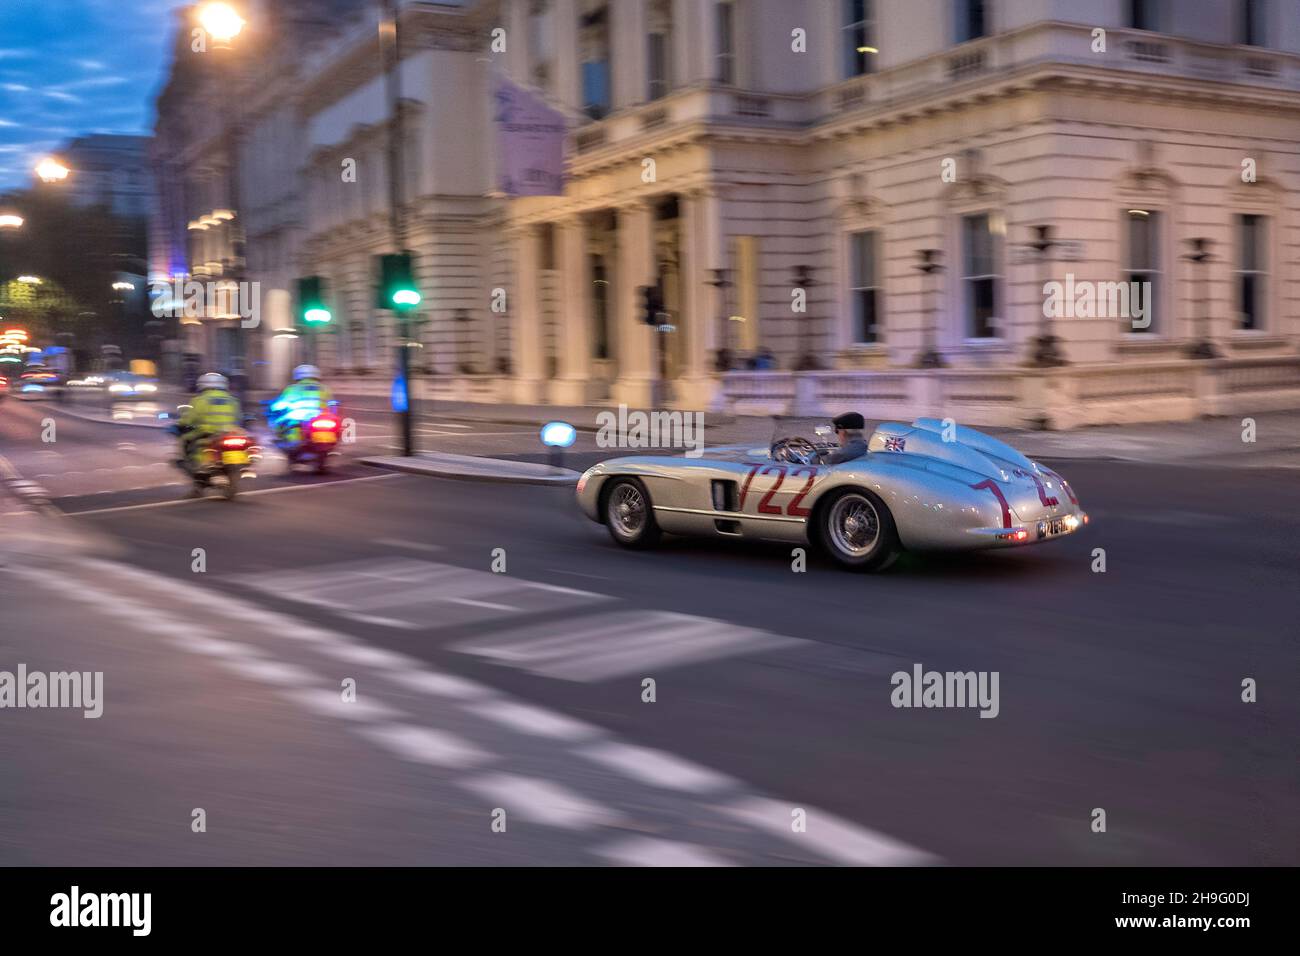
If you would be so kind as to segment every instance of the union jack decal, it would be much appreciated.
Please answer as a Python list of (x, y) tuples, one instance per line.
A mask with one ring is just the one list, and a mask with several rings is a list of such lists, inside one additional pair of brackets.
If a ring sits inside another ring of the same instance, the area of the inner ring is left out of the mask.
[(905, 449), (905, 438), (899, 437), (885, 437), (884, 442), (884, 450), (892, 452), (903, 452)]

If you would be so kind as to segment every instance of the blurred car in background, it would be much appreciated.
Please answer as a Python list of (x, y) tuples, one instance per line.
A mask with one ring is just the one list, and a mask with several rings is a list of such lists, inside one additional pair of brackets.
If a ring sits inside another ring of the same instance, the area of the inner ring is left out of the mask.
[(101, 387), (105, 390), (109, 401), (120, 401), (124, 400), (137, 401), (154, 399), (158, 392), (158, 383), (155, 377), (124, 371), (103, 373)]
[(30, 365), (20, 374), (18, 386), (19, 397), (25, 400), (41, 400), (62, 398), (64, 390), (63, 379), (57, 371), (42, 365)]

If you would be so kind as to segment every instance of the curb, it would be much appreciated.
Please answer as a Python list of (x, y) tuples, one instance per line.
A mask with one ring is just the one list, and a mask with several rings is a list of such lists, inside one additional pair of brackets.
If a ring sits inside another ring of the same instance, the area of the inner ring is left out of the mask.
[[(359, 463), (376, 468), (453, 480), (555, 486), (571, 486), (577, 483), (581, 473), (566, 469), (557, 474), (523, 474), (500, 471), (493, 473), (460, 470), (452, 463), (443, 464), (418, 460), (410, 461), (394, 457), (371, 456), (358, 459)], [(485, 463), (498, 461), (494, 459), (479, 459)], [(515, 465), (514, 461), (501, 464)]]
[(171, 423), (170, 419), (166, 423), (156, 420), (147, 421), (129, 420), (119, 420), (94, 416), (78, 411), (74, 411), (57, 403), (39, 402), (39, 404), (55, 412), (84, 421), (93, 423), (129, 427), (139, 427), (157, 429), (166, 429)]

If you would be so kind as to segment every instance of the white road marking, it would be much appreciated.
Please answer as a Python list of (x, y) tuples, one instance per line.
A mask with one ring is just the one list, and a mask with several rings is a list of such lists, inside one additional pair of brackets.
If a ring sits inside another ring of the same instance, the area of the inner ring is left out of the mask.
[(369, 700), (363, 688), (359, 689), (357, 699), (346, 703), (342, 698), (341, 683), (338, 689), (311, 688), (279, 692), (284, 696), (307, 709), (322, 715), (363, 721), (376, 720), (399, 721), (405, 719), (406, 715), (384, 704)]
[(526, 821), (570, 829), (580, 829), (617, 823), (622, 819), (617, 812), (601, 804), (594, 803), (562, 786), (546, 780), (513, 774), (504, 773), (476, 777), (460, 781), (460, 785), (485, 798), (495, 807), (506, 809), (507, 818), (518, 817)]
[(418, 625), (395, 619), (346, 611), (340, 611), (341, 615), (349, 619), (362, 623), (392, 628), (411, 629), (418, 629)]
[(472, 599), (456, 597), (449, 597), (444, 599), (449, 602), (473, 607), (510, 612), (520, 611), (520, 608), (514, 606)]
[(603, 732), (597, 727), (548, 710), (519, 702), (500, 699), (469, 705), (466, 709), (479, 716), (530, 735), (560, 740), (576, 741), (594, 738)]
[(415, 691), (462, 700), (484, 699), (494, 696), (495, 692), (485, 685), (452, 675), (428, 670), (416, 671), (389, 671), (381, 673), (386, 679)]
[[(239, 498), (287, 492), (327, 489), (352, 483), (385, 480), (404, 476), (399, 473), (382, 475), (337, 479), (309, 485), (299, 485), (252, 490), (240, 492)], [(227, 502), (219, 502), (214, 498), (196, 499), (183, 498), (165, 501), (82, 511), (68, 512), (67, 516), (72, 518), (112, 513), (184, 505), (207, 504), (216, 504), (231, 505)]]
[(763, 652), (797, 645), (802, 642), (756, 629), (691, 615), (654, 611), (620, 612), (577, 624), (570, 620), (512, 630), (490, 638), (474, 639), (457, 645), (455, 649), (554, 678), (590, 682), (740, 654)]
[(400, 724), (382, 724), (356, 728), (355, 732), (407, 761), (446, 767), (462, 767), (488, 762), (491, 758), (468, 742), (450, 733), (422, 727)]
[(381, 538), (374, 541), (375, 544), (386, 546), (433, 553), (445, 550), (444, 546), (391, 538)]
[(758, 797), (749, 797), (728, 806), (718, 807), (720, 811), (753, 828), (780, 837), (826, 858), (846, 865), (874, 866), (922, 865), (936, 862), (933, 857), (911, 846), (871, 830), (838, 819), (815, 808), (807, 807), (806, 832), (795, 832), (792, 828), (792, 811), (802, 805)]
[(607, 742), (577, 750), (580, 755), (638, 781), (662, 788), (697, 793), (721, 790), (738, 785), (736, 781), (724, 775), (661, 751), (615, 742)]
[(690, 844), (644, 837), (637, 837), (599, 847), (594, 852), (599, 856), (625, 866), (677, 867), (726, 867), (734, 864), (699, 847)]
[(369, 645), (337, 642), (320, 648), (321, 653), (342, 661), (382, 669), (402, 670), (422, 667), (422, 662), (412, 657)]
[(177, 645), (192, 652), (222, 659), (235, 659), (240, 658), (250, 660), (256, 659), (260, 653), (250, 646), (220, 639), (211, 638), (191, 633), (177, 633), (177, 628), (173, 626), (167, 636)]
[(246, 677), (268, 683), (286, 686), (301, 686), (322, 683), (322, 678), (306, 669), (295, 665), (270, 660), (250, 659), (238, 657), (222, 661), (224, 666)]

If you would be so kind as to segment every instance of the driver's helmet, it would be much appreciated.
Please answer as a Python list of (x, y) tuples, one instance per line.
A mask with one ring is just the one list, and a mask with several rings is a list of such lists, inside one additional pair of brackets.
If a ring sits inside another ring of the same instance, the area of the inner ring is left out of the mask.
[(320, 371), (316, 366), (305, 364), (297, 367), (293, 370), (292, 377), (295, 382), (307, 379), (320, 379)]
[(197, 390), (201, 392), (210, 389), (220, 389), (224, 390), (228, 388), (228, 379), (222, 374), (209, 372), (202, 375), (197, 379), (196, 386)]

